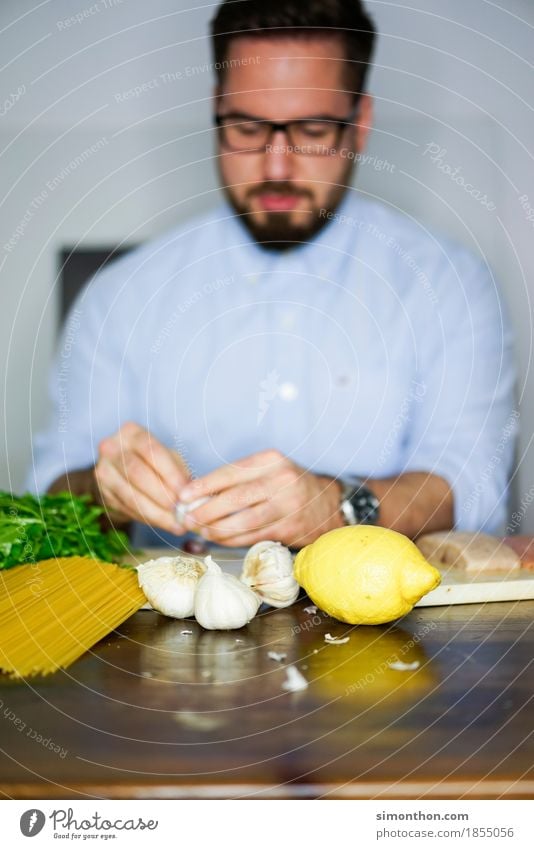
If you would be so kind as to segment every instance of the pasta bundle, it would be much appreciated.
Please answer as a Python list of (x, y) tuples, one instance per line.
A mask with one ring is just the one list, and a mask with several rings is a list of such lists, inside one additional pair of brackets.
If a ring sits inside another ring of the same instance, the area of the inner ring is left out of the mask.
[(68, 666), (145, 604), (146, 598), (138, 585), (136, 571), (84, 557), (67, 557), (18, 566), (8, 570), (0, 570), (0, 669), (16, 678), (40, 674), (47, 674)]

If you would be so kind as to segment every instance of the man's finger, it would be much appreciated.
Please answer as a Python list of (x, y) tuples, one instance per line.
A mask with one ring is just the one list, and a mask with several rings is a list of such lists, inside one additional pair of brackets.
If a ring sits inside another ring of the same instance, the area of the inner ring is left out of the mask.
[(165, 485), (171, 494), (171, 499), (175, 504), (178, 499), (178, 493), (190, 479), (190, 474), (185, 463), (179, 454), (167, 448), (150, 432), (133, 422), (126, 422), (119, 431), (112, 436), (101, 441), (99, 448), (100, 456), (108, 458), (119, 466), (121, 461), (126, 465), (127, 459), (132, 453), (138, 455), (146, 465), (150, 466)]
[(111, 524), (117, 523), (122, 523), (131, 521), (130, 511), (119, 499), (115, 494), (111, 492), (100, 478), (101, 468), (106, 461), (101, 459), (94, 471), (95, 479), (99, 495), (99, 502), (104, 509), (107, 518)]
[(278, 541), (285, 543), (286, 536), (280, 522), (276, 522), (261, 529), (238, 534), (229, 537), (225, 537), (224, 540), (213, 540), (227, 547), (233, 547), (240, 548), (249, 547), (258, 542), (266, 540)]
[(206, 533), (209, 539), (218, 542), (224, 542), (226, 538), (262, 530), (284, 517), (283, 511), (277, 510), (273, 502), (263, 502), (255, 506), (207, 525), (200, 526), (202, 535)]
[(122, 509), (130, 518), (168, 531), (174, 534), (181, 534), (185, 531), (176, 521), (172, 510), (166, 510), (161, 508), (142, 492), (131, 486), (110, 461), (103, 459), (97, 466), (96, 474), (102, 494), (118, 504), (122, 505)]
[(190, 479), (190, 474), (185, 464), (179, 455), (164, 446), (148, 431), (144, 430), (134, 436), (131, 444), (136, 454), (142, 458), (146, 464), (150, 465), (170, 490), (173, 503), (177, 502), (179, 492)]
[(265, 501), (269, 501), (272, 496), (272, 488), (267, 481), (257, 481), (252, 483), (240, 484), (230, 488), (219, 494), (212, 497), (201, 506), (187, 514), (185, 524), (191, 529), (198, 527), (209, 526), (221, 519)]
[(204, 476), (193, 481), (180, 491), (180, 500), (186, 502), (194, 501), (198, 498), (219, 493), (234, 486), (252, 481), (260, 477), (265, 477), (272, 474), (288, 460), (279, 452), (274, 450), (270, 450), (256, 453), (233, 463), (218, 468)]
[(175, 493), (168, 484), (154, 468), (146, 462), (144, 457), (137, 453), (130, 452), (122, 458), (122, 462), (114, 463), (119, 472), (134, 489), (144, 494), (162, 509), (173, 512), (177, 500)]

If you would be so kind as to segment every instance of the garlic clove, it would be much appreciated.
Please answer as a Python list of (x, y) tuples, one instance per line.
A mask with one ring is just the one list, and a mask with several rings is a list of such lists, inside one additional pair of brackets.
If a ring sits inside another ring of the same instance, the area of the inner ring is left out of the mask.
[(282, 578), (293, 575), (293, 560), (289, 549), (278, 542), (266, 540), (255, 544), (248, 551), (245, 557), (243, 567), (242, 580), (250, 581), (259, 586), (269, 585)]
[(290, 575), (287, 578), (281, 579), (272, 584), (266, 585), (257, 585), (254, 589), (260, 596), (265, 603), (278, 608), (287, 607), (294, 603), (299, 594), (300, 588), (299, 584)]
[(177, 521), (182, 526), (186, 515), (206, 503), (210, 500), (210, 496), (205, 496), (188, 503), (184, 502), (178, 502), (175, 507), (175, 514)]
[(300, 591), (300, 587), (293, 575), (293, 559), (289, 549), (278, 542), (266, 540), (255, 544), (250, 548), (245, 557), (241, 577), (241, 581), (254, 590), (264, 602), (274, 607), (281, 608), (289, 606), (294, 603)]
[(243, 627), (255, 616), (261, 603), (260, 597), (234, 576), (223, 572), (218, 564), (208, 555), (204, 560), (206, 572), (198, 583), (195, 596), (194, 615), (201, 626), (209, 630), (229, 630)]
[(149, 561), (137, 567), (139, 585), (153, 608), (164, 615), (179, 619), (192, 616), (194, 612), (194, 602), (197, 586), (207, 567), (199, 560), (189, 556), (179, 555), (175, 557), (163, 557)]

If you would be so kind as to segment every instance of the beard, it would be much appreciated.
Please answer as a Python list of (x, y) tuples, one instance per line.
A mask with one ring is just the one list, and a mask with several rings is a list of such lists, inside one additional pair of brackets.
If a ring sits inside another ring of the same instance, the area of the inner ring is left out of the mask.
[[(257, 243), (266, 249), (280, 252), (289, 250), (312, 240), (325, 225), (337, 208), (346, 191), (351, 168), (339, 185), (333, 185), (324, 203), (319, 207), (313, 204), (314, 197), (312, 192), (285, 181), (268, 181), (256, 185), (247, 192), (244, 202), (238, 201), (230, 187), (224, 186), (226, 196), (232, 207)], [(253, 197), (266, 192), (270, 194), (293, 195), (305, 198), (311, 202), (307, 222), (298, 224), (294, 223), (292, 211), (269, 211), (255, 212), (251, 209), (250, 202)]]

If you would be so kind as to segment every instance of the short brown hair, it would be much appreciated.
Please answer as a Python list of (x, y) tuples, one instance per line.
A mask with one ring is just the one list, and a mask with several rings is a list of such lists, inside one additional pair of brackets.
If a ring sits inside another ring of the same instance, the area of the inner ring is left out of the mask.
[(215, 66), (220, 83), (223, 79), (230, 42), (241, 36), (308, 37), (327, 34), (339, 37), (343, 40), (349, 72), (347, 77), (349, 88), (356, 95), (364, 90), (369, 65), (372, 55), (376, 32), (372, 21), (359, 0), (223, 0), (211, 24), (211, 32)]

